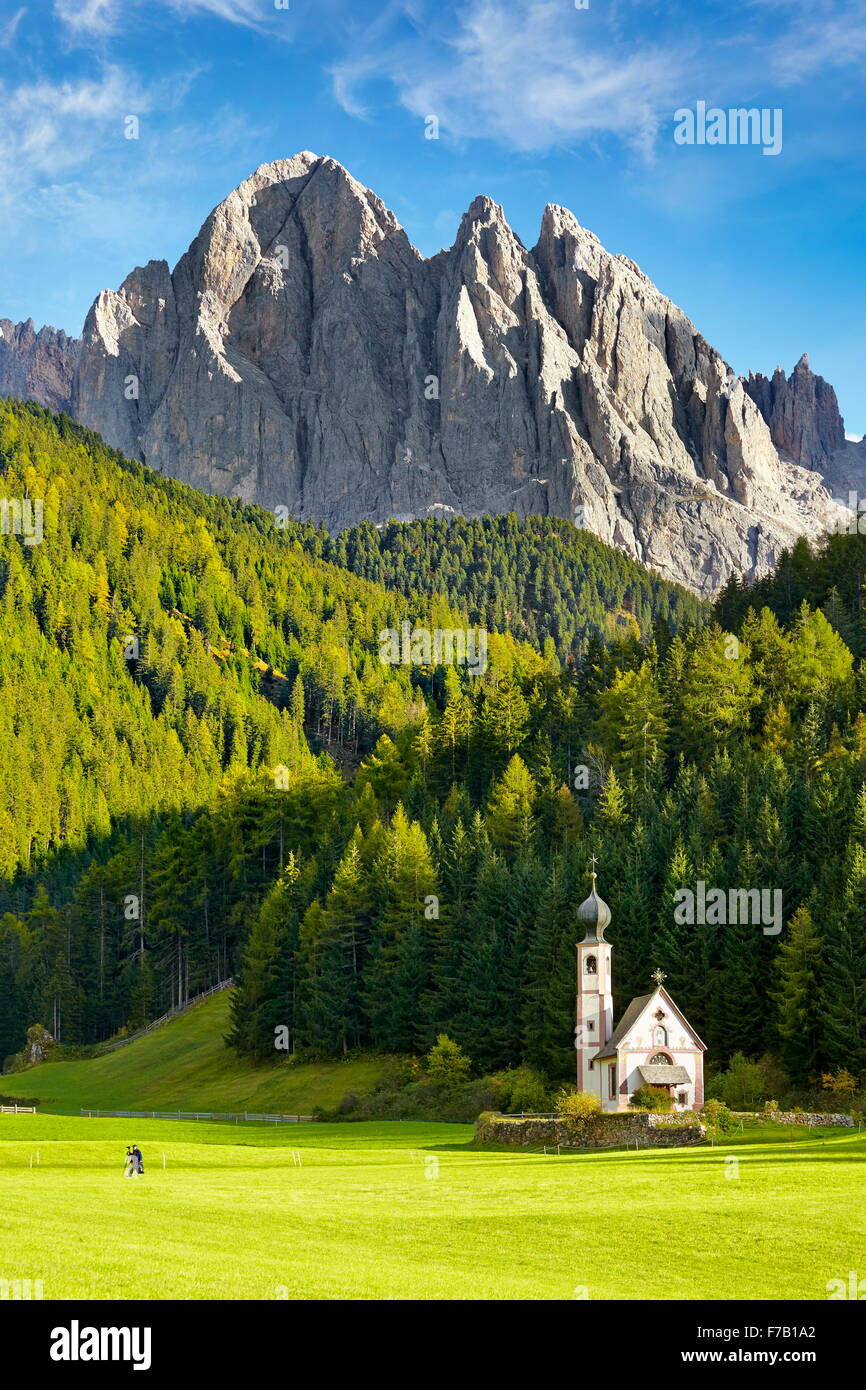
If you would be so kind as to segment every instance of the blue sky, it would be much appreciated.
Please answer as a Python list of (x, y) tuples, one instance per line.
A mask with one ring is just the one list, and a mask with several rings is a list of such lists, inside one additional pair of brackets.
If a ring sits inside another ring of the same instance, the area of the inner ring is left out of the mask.
[[(425, 255), (451, 244), (461, 213), (476, 194), (493, 196), (525, 243), (534, 244), (546, 202), (563, 203), (612, 250), (624, 252), (682, 307), (737, 371), (791, 369), (802, 351), (837, 390), (849, 433), (866, 433), (866, 85), (866, 7), (861, 0), (591, 0), (583, 10), (572, 0), (432, 0), (287, 0), (172, 0), (0, 0), (0, 316), (49, 322), (77, 334), (94, 295), (152, 257), (175, 263), (212, 207), (260, 163), (308, 149), (334, 156), (385, 200)], [(782, 109), (783, 150), (769, 157), (757, 146), (679, 146), (673, 140), (675, 110), (697, 104)], [(138, 140), (124, 139), (124, 119), (134, 114), (141, 123)], [(425, 119), (438, 117), (439, 139), (425, 139)]]

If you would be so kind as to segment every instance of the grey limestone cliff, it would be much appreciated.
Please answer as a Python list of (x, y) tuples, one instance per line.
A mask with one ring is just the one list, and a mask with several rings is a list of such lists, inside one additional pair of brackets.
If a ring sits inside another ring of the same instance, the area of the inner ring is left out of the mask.
[(413, 247), (391, 211), (336, 162), (307, 152), (261, 167), (213, 211), (173, 271), (161, 260), (132, 271), (118, 291), (103, 290), (90, 310), (67, 386), (71, 411), (122, 451), (198, 487), (342, 528), (364, 519), (513, 511), (565, 515), (698, 593), (713, 595), (732, 571), (751, 579), (766, 571), (799, 534), (817, 536), (838, 510), (821, 474), (822, 460), (838, 436), (825, 383), (813, 390), (815, 424), (762, 378), (739, 379), (684, 315), (629, 259), (612, 254), (563, 207), (547, 207), (536, 247), (525, 248), (493, 201), (479, 196), (464, 214), (454, 246), (426, 260)]

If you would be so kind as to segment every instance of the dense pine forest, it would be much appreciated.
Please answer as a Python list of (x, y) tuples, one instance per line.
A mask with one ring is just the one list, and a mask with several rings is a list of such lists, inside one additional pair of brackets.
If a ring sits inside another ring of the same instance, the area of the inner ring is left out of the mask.
[[(818, 556), (799, 546), (755, 592), (729, 585), (710, 621), (694, 601), (562, 523), (496, 521), (360, 529), (336, 540), (230, 501), (203, 497), (107, 450), (95, 435), (30, 405), (0, 403), (0, 468), (5, 496), (46, 499), (43, 544), (0, 535), (0, 1054), (20, 1049), (27, 1026), (42, 1022), (66, 1047), (94, 1042), (141, 1023), (230, 973), (237, 977), (232, 1044), (242, 1053), (271, 1056), (278, 1027), (300, 1055), (337, 1056), (357, 1047), (424, 1052), (442, 1031), (460, 1043), (479, 1071), (526, 1061), (553, 1079), (572, 1075), (575, 912), (588, 887), (588, 856), (598, 854), (601, 891), (612, 907), (616, 1009), (647, 989), (656, 966), (720, 1065), (735, 1052), (778, 1055), (792, 1080), (806, 1082), (825, 1065), (866, 1071), (866, 698), (862, 602), (866, 537), (834, 537)], [(378, 633), (406, 619), (435, 628), (501, 619), (484, 672), (381, 663)], [(712, 886), (782, 890), (784, 930), (677, 924), (673, 895), (700, 880)], [(454, 557), (464, 554), (478, 572), (462, 595)], [(480, 550), (490, 534), (490, 572)]]
[(304, 538), (308, 550), (366, 578), (400, 590), (409, 597), (442, 593), (473, 622), (498, 632), (509, 632), (545, 651), (547, 645), (563, 659), (582, 657), (592, 635), (608, 640), (649, 631), (656, 620), (675, 632), (685, 625), (698, 626), (706, 619), (708, 607), (682, 587), (667, 582), (588, 532), (558, 517), (531, 516), (520, 522), (512, 515), (476, 518), (428, 519), (402, 523), (394, 521), (380, 529), (368, 522), (330, 537), (320, 529)]

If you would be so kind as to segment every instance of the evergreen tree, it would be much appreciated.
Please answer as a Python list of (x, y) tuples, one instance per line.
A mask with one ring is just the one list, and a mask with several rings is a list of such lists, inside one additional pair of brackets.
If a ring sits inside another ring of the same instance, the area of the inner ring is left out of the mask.
[(820, 993), (819, 984), (822, 962), (822, 949), (808, 907), (800, 906), (789, 923), (787, 935), (780, 946), (777, 961), (778, 989), (775, 995), (777, 1003), (777, 1025), (783, 1063), (794, 1078), (802, 1081), (807, 1079), (818, 1063), (820, 1041)]

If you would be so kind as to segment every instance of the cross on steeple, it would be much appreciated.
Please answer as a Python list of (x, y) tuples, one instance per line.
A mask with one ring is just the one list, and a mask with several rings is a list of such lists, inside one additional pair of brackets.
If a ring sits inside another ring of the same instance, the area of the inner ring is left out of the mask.
[(596, 855), (592, 855), (590, 861), (592, 866), (591, 875), (594, 888), (595, 886), (597, 876), (596, 871), (596, 865), (598, 860)]
[(663, 982), (667, 977), (665, 973), (660, 969), (656, 969), (651, 976), (658, 986), (661, 986)]

